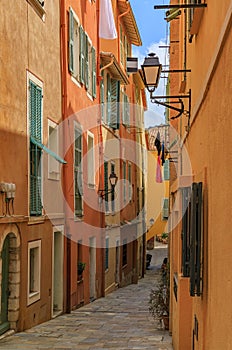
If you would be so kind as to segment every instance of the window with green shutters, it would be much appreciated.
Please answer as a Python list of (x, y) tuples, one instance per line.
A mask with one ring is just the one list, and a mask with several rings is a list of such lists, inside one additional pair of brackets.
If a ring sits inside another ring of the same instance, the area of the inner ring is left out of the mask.
[(83, 153), (82, 144), (82, 133), (80, 129), (76, 128), (75, 129), (74, 134), (75, 132), (74, 151), (74, 178), (75, 182), (74, 191), (74, 208), (75, 216), (82, 216), (83, 214), (83, 205), (82, 201), (83, 191), (83, 181), (82, 160)]
[[(114, 190), (111, 194), (111, 208), (113, 214), (115, 211), (115, 193)], [(111, 173), (115, 174), (115, 163), (113, 162), (111, 162)]]
[(70, 6), (69, 13), (69, 70), (72, 76), (84, 85), (90, 94), (95, 98), (96, 96), (96, 50), (92, 45), (90, 40), (87, 34), (83, 28), (80, 24), (77, 16), (74, 12)]
[(103, 122), (107, 122), (105, 120), (105, 95), (104, 80), (104, 76), (103, 76), (100, 82), (100, 95), (101, 111), (101, 117)]
[(163, 198), (162, 209), (162, 220), (168, 220), (169, 214), (169, 198)]
[(41, 164), (42, 151), (35, 141), (42, 142), (42, 88), (30, 80), (29, 83), (29, 122), (30, 144), (30, 215), (34, 216), (38, 216), (42, 214), (42, 210), (41, 189), (42, 191)]
[(170, 166), (169, 159), (166, 159), (164, 164), (163, 167), (163, 172), (164, 180), (166, 181), (170, 180)]
[(107, 76), (107, 124), (113, 129), (119, 129), (119, 105), (120, 97), (119, 99), (120, 82), (117, 80), (111, 78), (109, 74)]

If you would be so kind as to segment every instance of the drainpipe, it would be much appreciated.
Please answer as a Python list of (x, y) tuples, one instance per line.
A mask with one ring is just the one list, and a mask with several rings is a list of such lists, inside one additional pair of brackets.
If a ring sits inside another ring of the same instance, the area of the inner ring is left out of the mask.
[[(66, 43), (65, 32), (66, 27), (65, 20), (65, 15), (66, 11), (65, 6), (65, 0), (60, 0), (60, 44), (61, 48), (60, 52), (61, 68), (61, 78), (62, 100), (62, 121), (64, 121), (66, 117), (67, 111), (67, 82), (66, 61), (66, 54), (65, 41)], [(66, 220), (67, 216), (66, 208), (64, 206), (65, 218), (65, 228), (64, 226), (66, 241), (66, 287), (66, 313), (71, 313), (71, 299), (70, 301), (71, 293), (71, 243), (70, 236), (68, 236), (68, 228)], [(67, 175), (67, 168), (68, 167), (64, 166), (63, 173), (63, 184), (67, 183), (66, 179)], [(63, 128), (63, 142), (65, 147), (65, 140), (66, 142), (65, 135), (65, 128)], [(64, 185), (64, 192), (66, 191)]]

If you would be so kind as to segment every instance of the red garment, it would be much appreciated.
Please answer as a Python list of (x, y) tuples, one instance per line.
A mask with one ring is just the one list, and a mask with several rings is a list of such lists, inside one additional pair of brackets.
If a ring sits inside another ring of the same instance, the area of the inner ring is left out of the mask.
[(157, 159), (157, 163), (156, 174), (156, 182), (158, 183), (162, 183), (162, 176), (161, 169), (161, 165), (160, 154)]

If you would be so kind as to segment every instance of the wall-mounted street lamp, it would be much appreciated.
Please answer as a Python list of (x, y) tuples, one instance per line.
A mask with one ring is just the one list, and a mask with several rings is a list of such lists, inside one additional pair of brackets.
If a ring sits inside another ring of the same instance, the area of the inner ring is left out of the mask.
[[(141, 65), (141, 76), (143, 80), (145, 86), (150, 93), (151, 102), (167, 107), (178, 112), (178, 114), (170, 119), (174, 119), (179, 117), (184, 113), (186, 113), (190, 119), (191, 99), (191, 91), (186, 95), (164, 96), (154, 96), (153, 94), (158, 85), (161, 73), (171, 73), (190, 72), (190, 69), (184, 69), (178, 70), (180, 69), (170, 70), (162, 70), (162, 66), (159, 61), (159, 59), (154, 53), (150, 53), (147, 58), (145, 57), (143, 65)], [(184, 104), (182, 99), (189, 99), (188, 110), (184, 110)], [(159, 101), (160, 100), (168, 100), (168, 103)], [(179, 104), (179, 107), (174, 106), (171, 104)]]
[(103, 200), (107, 194), (114, 193), (116, 184), (117, 184), (118, 179), (117, 175), (113, 172), (112, 172), (109, 177), (110, 184), (111, 186), (111, 190), (103, 190), (99, 189), (98, 192), (99, 198), (100, 196)]

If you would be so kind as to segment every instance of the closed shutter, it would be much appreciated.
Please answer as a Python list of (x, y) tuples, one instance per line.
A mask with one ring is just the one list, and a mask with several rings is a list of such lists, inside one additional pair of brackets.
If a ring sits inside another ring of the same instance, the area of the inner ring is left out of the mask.
[(111, 80), (111, 108), (110, 123), (110, 127), (112, 127), (114, 129), (118, 129), (119, 127), (119, 87), (119, 81), (112, 79)]
[(92, 95), (95, 99), (96, 97), (96, 51), (94, 47), (92, 47)]
[(163, 167), (164, 173), (164, 180), (166, 181), (170, 180), (170, 166), (169, 159), (166, 159)]
[(169, 215), (169, 198), (163, 198), (163, 202), (162, 213), (162, 220), (167, 220)]
[(109, 189), (108, 186), (108, 162), (104, 162), (104, 182), (105, 198), (105, 209), (107, 213), (109, 211), (108, 198), (109, 200), (108, 196), (108, 193), (107, 193)]
[(123, 114), (122, 112), (123, 118), (123, 124), (127, 126), (131, 125), (130, 124), (130, 111), (129, 100), (127, 95), (123, 93)]
[(182, 189), (182, 272), (184, 277), (188, 277), (189, 275), (189, 268), (190, 248), (190, 234), (189, 230), (190, 220), (190, 194), (191, 188), (187, 187)]
[(69, 70), (72, 74), (74, 71), (74, 49), (73, 51), (74, 44), (74, 40), (73, 36), (74, 30), (74, 21), (72, 8), (70, 8), (69, 13)]
[(107, 124), (110, 125), (111, 115), (111, 79), (109, 74), (107, 74)]
[(85, 83), (85, 47), (86, 39), (84, 31), (82, 26), (79, 27), (79, 31), (80, 49), (80, 68), (79, 66), (80, 72), (80, 79), (81, 83)]
[[(30, 215), (38, 216), (42, 214), (41, 187), (41, 159), (42, 153), (41, 148), (34, 143), (30, 142)], [(40, 142), (42, 141), (42, 88), (31, 81), (29, 83), (30, 94), (29, 103), (29, 126), (30, 136)]]

